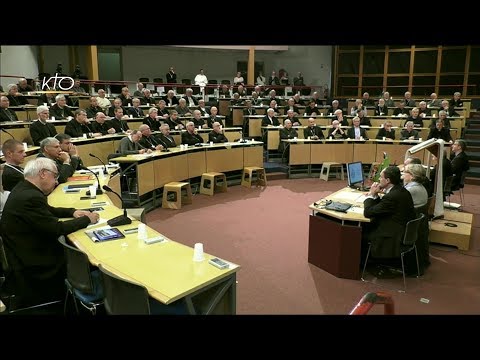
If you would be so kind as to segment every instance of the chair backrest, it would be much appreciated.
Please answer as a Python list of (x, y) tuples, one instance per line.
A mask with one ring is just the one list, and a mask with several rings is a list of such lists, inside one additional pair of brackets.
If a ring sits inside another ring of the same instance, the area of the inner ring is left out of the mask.
[(181, 80), (182, 84), (189, 85), (191, 85), (191, 80), (189, 79), (183, 79)]
[(105, 297), (104, 301), (106, 312), (111, 315), (146, 315), (150, 314), (149, 295), (147, 289), (143, 286), (123, 279), (119, 277), (107, 270), (100, 264), (99, 268), (101, 272), (104, 286), (104, 291)]
[(417, 240), (418, 236), (419, 228), (420, 224), (423, 220), (425, 216), (423, 213), (417, 214), (417, 218), (412, 220), (407, 223), (405, 232), (403, 240), (403, 244), (407, 246), (413, 246)]
[(150, 81), (149, 78), (144, 77), (140, 77), (142, 78), (139, 78), (139, 82), (145, 83), (143, 82), (149, 82)]
[(444, 188), (443, 189), (444, 195), (449, 195), (451, 193), (452, 183), (454, 177), (453, 175), (451, 176), (446, 177), (444, 184)]
[(67, 278), (73, 288), (77, 289), (83, 293), (92, 294), (94, 293), (94, 287), (91, 275), (90, 263), (87, 255), (82, 251), (74, 247), (67, 244), (64, 236), (62, 235), (57, 239), (63, 247), (67, 266)]
[(208, 84), (218, 84), (218, 81), (216, 80), (208, 80)]
[(163, 78), (153, 78), (153, 82), (156, 83), (163, 83)]
[(230, 80), (221, 80), (221, 84), (231, 85), (229, 84), (231, 84)]

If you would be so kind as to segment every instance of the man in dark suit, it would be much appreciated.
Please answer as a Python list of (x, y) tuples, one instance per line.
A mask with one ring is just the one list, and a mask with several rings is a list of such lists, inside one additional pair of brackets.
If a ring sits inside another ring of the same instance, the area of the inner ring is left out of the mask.
[(280, 85), (280, 81), (278, 77), (276, 76), (276, 72), (274, 71), (272, 71), (272, 75), (268, 78), (268, 85)]
[(166, 75), (167, 83), (177, 83), (177, 75), (174, 71), (174, 68), (172, 67), (170, 67), (169, 71)]
[(2, 174), (2, 186), (5, 191), (12, 191), (16, 184), (24, 180), (23, 170), (20, 166), (24, 161), (25, 156), (26, 156), (23, 144), (17, 140), (13, 139), (8, 139), (3, 143), (2, 150), (5, 158), (5, 162)]
[(347, 137), (351, 139), (362, 140), (368, 140), (368, 136), (365, 129), (360, 127), (360, 119), (357, 115), (356, 117), (354, 117), (352, 121), (353, 125), (347, 131)]
[(163, 124), (160, 128), (161, 134), (158, 135), (158, 138), (166, 149), (175, 147), (177, 146), (175, 140), (170, 134), (170, 128), (168, 124)]
[(304, 129), (304, 138), (306, 139), (310, 138), (311, 140), (315, 140), (324, 139), (324, 135), (322, 129), (318, 126), (315, 123), (315, 119), (313, 118), (309, 118), (308, 121), (308, 125), (309, 126)]
[(188, 122), (186, 126), (187, 131), (183, 132), (182, 133), (181, 138), (182, 144), (186, 144), (192, 146), (198, 143), (202, 143), (204, 142), (202, 137), (198, 134), (194, 124), (193, 122)]
[(221, 143), (228, 142), (228, 140), (224, 134), (221, 128), (221, 124), (219, 122), (215, 122), (214, 124), (213, 122), (213, 129), (209, 134), (208, 138), (209, 142), (216, 143)]
[(463, 173), (469, 170), (469, 159), (467, 154), (465, 153), (466, 149), (466, 142), (463, 140), (455, 140), (451, 148), (451, 150), (455, 155), (451, 162), (452, 171), (453, 175), (452, 186), (451, 185), (452, 190), (458, 190), (460, 187), (461, 178)]
[[(363, 230), (362, 243), (362, 249), (365, 254), (368, 247), (368, 243), (371, 243), (371, 256), (377, 258), (394, 258), (400, 256), (400, 246), (404, 235), (407, 222), (414, 218), (415, 212), (412, 198), (409, 191), (401, 185), (401, 176), (399, 168), (395, 166), (390, 166), (381, 171), (379, 182), (373, 184), (364, 202), (364, 216), (372, 220), (372, 223), (367, 223)], [(381, 199), (378, 195), (382, 190), (385, 195)], [(362, 255), (362, 261), (366, 258)]]
[(9, 99), (5, 96), (1, 96), (0, 99), (0, 122), (14, 121), (18, 121), (17, 115), (16, 114), (13, 110), (9, 109), (8, 109), (10, 102), (9, 104)]
[[(65, 292), (66, 267), (63, 249), (57, 239), (61, 235), (67, 235), (99, 220), (99, 214), (72, 208), (58, 208), (50, 206), (47, 201), (47, 196), (57, 185), (58, 172), (54, 161), (47, 158), (38, 158), (27, 163), (25, 170), (25, 180), (18, 184), (11, 193), (5, 205), (0, 223), (0, 232), (4, 242), (6, 254), (11, 270), (7, 275), (4, 285), (9, 293), (15, 294), (15, 307), (23, 307), (42, 303), (47, 301), (63, 299)], [(59, 218), (74, 218), (60, 222)]]

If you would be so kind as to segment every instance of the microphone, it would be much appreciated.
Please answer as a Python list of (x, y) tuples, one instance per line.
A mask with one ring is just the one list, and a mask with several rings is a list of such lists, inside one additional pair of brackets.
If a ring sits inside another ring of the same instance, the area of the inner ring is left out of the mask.
[(122, 207), (124, 212), (123, 215), (118, 216), (111, 219), (107, 221), (107, 224), (112, 227), (123, 225), (131, 224), (132, 220), (128, 217), (124, 202), (121, 196), (107, 185), (103, 185), (103, 187), (102, 187), (105, 191), (114, 193), (121, 201)]
[(93, 157), (99, 160), (104, 166), (103, 174), (104, 173), (106, 175), (108, 175), (108, 170), (107, 172), (106, 164), (98, 157), (91, 153), (89, 153), (89, 156)]
[[(98, 186), (96, 190), (96, 195), (100, 195), (104, 193), (100, 187), (100, 182), (97, 174), (88, 168), (84, 166), (80, 166), (81, 169), (84, 170), (88, 171), (94, 174), (96, 179), (97, 179), (98, 184), (99, 188)], [(86, 194), (88, 196), (90, 195), (90, 191), (87, 191)]]
[(6, 130), (2, 127), (3, 128), (0, 128), (1, 131), (6, 133), (12, 137), (12, 139), (15, 139), (13, 135), (8, 131)]

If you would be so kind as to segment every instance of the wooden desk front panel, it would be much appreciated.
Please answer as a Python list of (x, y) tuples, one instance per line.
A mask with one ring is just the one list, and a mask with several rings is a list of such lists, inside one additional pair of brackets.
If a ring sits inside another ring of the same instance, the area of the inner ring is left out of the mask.
[(28, 121), (28, 113), (24, 110), (15, 110), (15, 113), (17, 117), (18, 121)]
[[(118, 174), (111, 177), (108, 182), (109, 187), (113, 190), (119, 194), (121, 194), (120, 175)], [(114, 194), (110, 192), (106, 192), (107, 196), (109, 197), (111, 202), (118, 208), (120, 209), (122, 208), (122, 204), (119, 198)]]
[(143, 195), (154, 190), (155, 186), (154, 167), (155, 161), (148, 161), (137, 166), (137, 179), (142, 180), (138, 182), (138, 192), (139, 196)]
[(311, 144), (309, 143), (301, 143), (297, 144), (293, 143), (290, 143), (290, 153), (289, 164), (292, 165), (299, 165), (310, 164), (311, 162)]
[[(395, 144), (377, 143), (376, 162), (383, 162), (383, 153), (385, 152), (390, 159), (390, 164), (403, 164), (405, 158), (405, 154), (408, 149), (416, 144), (405, 144), (407, 145), (399, 144)], [(423, 158), (423, 150), (422, 152), (416, 153), (415, 156), (421, 159)]]
[[(21, 142), (27, 142), (27, 144), (33, 144), (33, 142), (31, 138), (29, 129), (28, 125), (25, 125), (25, 127), (15, 128), (11, 128), (5, 127), (6, 131), (7, 131), (13, 135), (14, 139), (15, 139)], [(0, 142), (3, 144), (6, 140), (11, 139), (11, 136), (6, 133), (2, 132), (0, 132)]]
[(225, 116), (229, 115), (229, 113), (230, 99), (224, 99), (220, 98), (219, 101), (219, 114)]
[(313, 143), (311, 145), (311, 164), (322, 164), (325, 162), (329, 162), (348, 163), (353, 161), (353, 145), (341, 142), (337, 143), (324, 143), (326, 144), (318, 143), (319, 144)]
[(189, 151), (187, 156), (188, 162), (188, 178), (198, 177), (205, 173), (207, 169), (206, 156), (205, 151), (203, 148), (199, 151)]
[(189, 178), (188, 169), (188, 163), (187, 154), (183, 153), (175, 156), (166, 157), (162, 157), (154, 161), (155, 188), (161, 188), (167, 183), (174, 181), (181, 181)]
[(115, 153), (114, 142), (111, 138), (107, 140), (94, 142), (88, 142), (77, 146), (79, 154), (85, 166), (103, 165), (98, 159), (89, 156), (89, 152), (99, 157), (105, 163), (107, 163), (107, 158), (108, 154)]
[(254, 166), (263, 167), (263, 146), (261, 145), (257, 146), (243, 147), (244, 155), (244, 162), (243, 167), (247, 167)]
[(207, 149), (206, 156), (207, 172), (225, 172), (243, 169), (244, 165), (244, 161), (243, 160), (244, 156), (244, 152), (242, 147), (235, 147), (237, 148), (215, 150), (211, 150)]
[(268, 150), (277, 150), (279, 146), (280, 138), (279, 133), (280, 129), (278, 128), (271, 128), (273, 129), (269, 129), (265, 130), (268, 131), (268, 137), (267, 142), (268, 146)]
[(229, 142), (233, 142), (243, 137), (242, 132), (241, 130), (224, 130), (224, 134), (227, 138)]
[(232, 112), (233, 122), (233, 126), (242, 126), (243, 124), (243, 109), (245, 108), (241, 107), (243, 108), (233, 108)]
[(353, 146), (353, 161), (362, 161), (360, 162), (365, 163), (369, 164), (372, 163), (376, 161), (376, 154), (377, 144), (373, 143), (354, 143)]
[(260, 118), (250, 118), (249, 121), (249, 136), (252, 137), (262, 137), (261, 126), (262, 119)]

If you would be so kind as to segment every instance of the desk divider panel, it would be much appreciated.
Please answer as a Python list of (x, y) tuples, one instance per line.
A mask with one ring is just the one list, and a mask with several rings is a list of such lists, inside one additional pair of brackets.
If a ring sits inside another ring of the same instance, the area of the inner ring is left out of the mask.
[(311, 164), (322, 164), (325, 162), (330, 162), (347, 163), (353, 161), (353, 145), (346, 143), (327, 143), (323, 144), (321, 143), (311, 143)]
[(377, 144), (375, 143), (354, 143), (353, 146), (353, 161), (360, 161), (365, 164), (370, 164), (376, 161), (376, 156)]
[(90, 142), (85, 142), (80, 145), (77, 145), (78, 152), (85, 166), (103, 165), (98, 159), (89, 156), (89, 152), (99, 157), (103, 161), (107, 164), (107, 158), (108, 154), (115, 153), (114, 142), (110, 139), (104, 141)]
[(225, 172), (243, 169), (244, 159), (244, 152), (242, 147), (237, 147), (229, 149), (207, 149), (206, 154), (206, 168), (207, 172)]
[(138, 195), (140, 196), (152, 191), (155, 189), (155, 185), (154, 166), (155, 161), (148, 161), (138, 165), (137, 170)]
[(206, 161), (206, 151), (202, 146), (198, 151), (194, 151), (190, 150), (187, 155), (188, 163), (188, 178), (198, 177), (205, 173), (207, 168)]
[(155, 188), (158, 189), (162, 187), (167, 183), (174, 181), (180, 181), (184, 180), (189, 179), (187, 153), (179, 153), (178, 155), (161, 157), (154, 160), (154, 170)]
[(300, 143), (296, 144), (294, 143), (290, 143), (290, 155), (289, 164), (292, 165), (301, 165), (310, 164), (311, 162), (311, 144), (309, 143)]
[(251, 146), (249, 147), (243, 147), (244, 154), (243, 159), (243, 167), (247, 167), (254, 166), (263, 167), (263, 146)]

